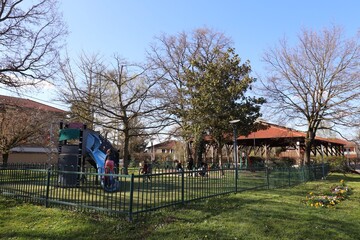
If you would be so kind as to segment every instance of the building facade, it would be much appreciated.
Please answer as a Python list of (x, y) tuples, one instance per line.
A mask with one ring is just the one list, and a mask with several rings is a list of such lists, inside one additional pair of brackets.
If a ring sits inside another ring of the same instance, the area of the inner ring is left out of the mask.
[(59, 122), (65, 118), (67, 114), (66, 111), (31, 100), (22, 98), (0, 95), (0, 162), (13, 163), (40, 163), (49, 162), (53, 163), (57, 162), (57, 147), (58, 143), (57, 138), (59, 127)]

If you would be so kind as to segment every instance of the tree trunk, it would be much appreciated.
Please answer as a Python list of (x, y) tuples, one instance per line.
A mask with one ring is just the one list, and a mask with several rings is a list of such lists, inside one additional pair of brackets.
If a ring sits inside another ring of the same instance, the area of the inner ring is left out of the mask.
[(195, 139), (197, 140), (193, 142), (194, 146), (194, 149), (193, 147), (194, 153), (194, 158), (196, 161), (196, 166), (200, 166), (203, 161), (204, 163), (206, 159), (203, 159), (204, 147), (205, 143), (203, 139), (203, 135), (202, 134), (198, 134)]
[(194, 152), (195, 156), (194, 157), (196, 160), (197, 166), (200, 166), (203, 160), (202, 157), (201, 143), (198, 141), (197, 140), (194, 148)]
[(126, 131), (124, 131), (124, 150), (123, 148), (124, 154), (123, 159), (124, 174), (128, 174), (128, 167), (130, 163), (129, 145), (129, 141), (130, 141), (128, 132)]
[(311, 151), (315, 136), (315, 135), (312, 129), (309, 129), (307, 132), (307, 134), (305, 140), (305, 145), (304, 162), (307, 164), (305, 165), (310, 165), (310, 159), (311, 161), (310, 155), (311, 157)]
[(310, 161), (311, 149), (311, 144), (310, 139), (305, 139), (305, 148), (304, 157), (304, 161), (306, 165), (310, 165)]
[(2, 154), (3, 163), (3, 167), (6, 167), (8, 162), (9, 153), (7, 152), (6, 152)]
[(193, 157), (191, 149), (191, 145), (190, 141), (186, 141), (186, 151), (187, 161), (189, 161), (189, 159), (194, 159), (194, 155)]

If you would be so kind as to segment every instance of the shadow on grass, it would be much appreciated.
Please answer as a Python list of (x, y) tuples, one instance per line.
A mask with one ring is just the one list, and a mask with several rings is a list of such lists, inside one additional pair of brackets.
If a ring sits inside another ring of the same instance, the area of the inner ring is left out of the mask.
[[(140, 224), (129, 222), (123, 219), (106, 217), (101, 214), (86, 214), (75, 211), (63, 211), (59, 209), (50, 209), (52, 208), (43, 209), (42, 207), (24, 203), (22, 201), (0, 198), (0, 239), (60, 239), (58, 240), (67, 239), (143, 239), (144, 231), (136, 231)], [(132, 237), (127, 237), (130, 233)]]
[[(192, 239), (191, 236), (196, 236), (196, 239), (235, 239), (234, 237), (241, 239), (322, 239), (326, 238), (337, 239), (356, 239), (358, 231), (359, 224), (351, 218), (346, 218), (339, 219), (333, 211), (328, 209), (311, 209), (304, 206), (299, 202), (293, 202), (293, 203), (277, 201), (270, 197), (265, 195), (260, 198), (255, 198), (241, 199), (235, 198), (227, 199), (219, 204), (219, 201), (209, 201), (200, 207), (188, 207), (184, 211), (190, 210), (199, 212), (196, 217), (189, 217), (185, 215), (177, 215), (176, 219), (177, 225), (180, 222), (188, 227), (187, 231), (179, 232), (178, 228), (171, 228), (166, 230), (166, 233), (159, 232), (151, 239), (165, 239), (169, 235)], [(223, 224), (229, 224), (228, 228), (221, 226)], [(220, 225), (216, 227), (216, 223), (220, 223)], [(236, 228), (242, 228), (237, 231)]]
[(330, 181), (339, 182), (341, 180), (345, 180), (347, 182), (360, 182), (360, 174), (350, 173), (344, 173), (330, 172), (326, 179), (326, 180)]
[[(155, 237), (150, 239), (162, 238), (166, 239), (167, 235), (178, 236), (179, 238), (212, 239), (325, 239), (357, 239), (360, 225), (357, 219), (360, 212), (356, 206), (352, 206), (356, 201), (350, 202), (347, 204), (346, 200), (332, 208), (313, 208), (305, 206), (302, 202), (306, 197), (307, 193), (317, 188), (324, 189), (339, 183), (341, 179), (349, 183), (349, 186), (356, 185), (360, 180), (359, 176), (348, 174), (344, 176), (337, 174), (332, 174), (325, 180), (310, 182), (293, 187), (284, 189), (273, 189), (268, 191), (254, 190), (248, 192), (244, 192), (214, 199), (208, 199), (196, 204), (190, 204), (182, 208), (176, 215), (176, 224), (180, 224), (188, 226), (188, 230), (180, 233), (178, 228), (170, 226), (165, 233), (161, 232), (157, 232)], [(358, 200), (358, 194), (353, 198)], [(224, 228), (224, 224), (229, 226)]]
[[(10, 201), (0, 201), (0, 239), (14, 238), (25, 239), (162, 239), (299, 239), (357, 239), (360, 226), (357, 218), (360, 213), (358, 209), (358, 200), (354, 200), (347, 205), (345, 200), (337, 207), (329, 209), (319, 209), (307, 207), (301, 202), (308, 192), (317, 188), (325, 189), (344, 180), (349, 183), (350, 187), (359, 183), (360, 178), (349, 174), (345, 177), (340, 174), (331, 174), (326, 180), (310, 182), (283, 189), (259, 190), (252, 190), (191, 203), (182, 207), (178, 206), (160, 210), (136, 219), (132, 223), (116, 218), (108, 218), (98, 214), (76, 214), (72, 212), (50, 209), (39, 208), (29, 211), (30, 207), (25, 206), (14, 200)], [(359, 197), (359, 193), (354, 193), (354, 199)], [(350, 205), (357, 202), (357, 206)], [(20, 227), (11, 227), (11, 225)]]

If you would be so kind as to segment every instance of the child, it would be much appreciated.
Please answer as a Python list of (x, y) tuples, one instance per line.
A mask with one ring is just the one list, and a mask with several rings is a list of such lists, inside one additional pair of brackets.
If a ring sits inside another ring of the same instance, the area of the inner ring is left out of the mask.
[[(111, 149), (108, 149), (106, 153), (105, 164), (104, 169), (105, 167), (105, 174), (113, 174), (114, 172), (114, 162), (111, 158)], [(105, 176), (105, 186), (109, 187), (111, 184), (112, 177), (108, 176)]]

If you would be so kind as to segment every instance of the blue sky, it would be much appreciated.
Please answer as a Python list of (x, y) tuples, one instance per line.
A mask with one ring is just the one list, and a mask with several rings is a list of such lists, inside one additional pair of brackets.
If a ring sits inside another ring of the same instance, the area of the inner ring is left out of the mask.
[[(254, 74), (258, 73), (263, 74), (264, 70), (261, 60), (263, 51), (276, 44), (278, 40), (285, 36), (292, 42), (296, 41), (297, 35), (303, 27), (318, 30), (333, 24), (343, 26), (348, 36), (353, 36), (360, 30), (360, 19), (359, 15), (360, 1), (356, 0), (342, 1), (329, 0), (325, 1), (317, 0), (304, 0), (300, 1), (282, 0), (263, 1), (255, 0), (224, 0), (220, 1), (210, 0), (108, 0), (101, 1), (89, 0), (60, 0), (60, 8), (70, 33), (67, 39), (67, 50), (71, 58), (75, 58), (83, 51), (90, 54), (97, 53), (109, 58), (116, 53), (130, 61), (144, 61), (145, 52), (149, 45), (154, 40), (154, 36), (164, 33), (169, 34), (175, 34), (182, 31), (190, 32), (194, 29), (205, 26), (224, 33), (233, 40), (236, 51), (243, 61), (250, 60)], [(26, 98), (34, 97), (45, 100), (47, 105), (54, 100), (49, 95), (49, 88), (44, 87), (40, 93), (27, 93)], [(12, 94), (2, 90), (0, 94)], [(53, 105), (62, 108), (59, 105)]]
[(295, 40), (301, 28), (307, 28), (320, 29), (334, 24), (343, 26), (349, 35), (354, 35), (360, 27), (359, 8), (360, 10), (360, 1), (318, 1), (298, 1), (284, 0), (262, 1), (224, 0), (220, 1), (208, 0), (127, 0), (100, 1), (80, 0), (73, 1), (69, 0), (62, 0), (61, 2), (64, 18), (68, 25), (70, 32), (68, 39), (68, 48), (71, 55), (76, 56), (82, 51), (93, 53), (99, 53), (109, 56), (116, 53), (131, 61), (142, 61), (146, 50), (156, 35), (163, 33), (170, 34), (175, 34), (182, 31), (191, 31), (196, 28), (205, 26), (224, 33), (234, 41), (234, 46), (237, 52), (243, 60), (249, 59), (253, 66), (254, 71), (262, 71), (260, 59), (264, 50), (273, 45), (284, 36)]

